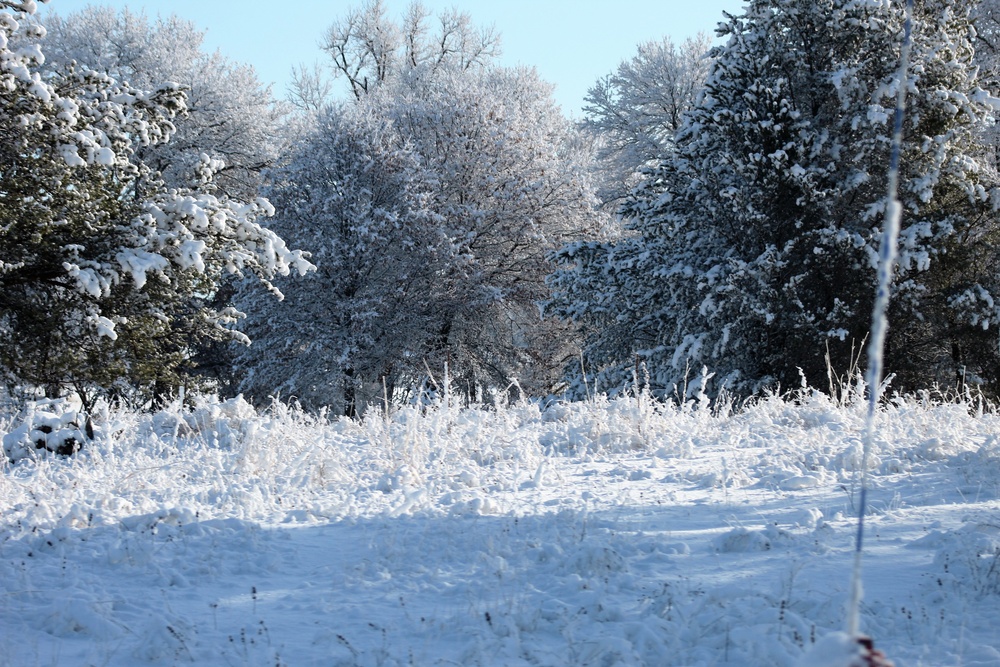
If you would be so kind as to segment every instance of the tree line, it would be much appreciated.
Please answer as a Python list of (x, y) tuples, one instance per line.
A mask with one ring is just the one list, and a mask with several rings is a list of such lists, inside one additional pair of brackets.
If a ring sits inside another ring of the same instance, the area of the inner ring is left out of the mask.
[[(750, 0), (739, 15), (725, 15), (713, 48), (708, 37), (647, 43), (589, 90), (582, 121), (568, 120), (535, 70), (500, 66), (500, 36), (456, 10), (434, 16), (417, 2), (395, 19), (380, 0), (370, 0), (333, 23), (323, 36), (324, 65), (296, 70), (287, 98), (279, 101), (250, 68), (202, 49), (202, 34), (189, 22), (97, 7), (38, 20), (32, 1), (0, 0), (0, 372), (8, 389), (23, 396), (77, 392), (87, 405), (100, 395), (147, 405), (187, 387), (246, 396), (263, 405), (274, 396), (349, 415), (384, 401), (406, 401), (450, 386), (475, 400), (621, 390), (642, 379), (656, 395), (671, 395), (704, 366), (714, 373), (712, 389), (748, 394), (806, 379), (815, 385), (856, 366), (870, 316), (903, 14), (895, 5), (844, 0)], [(995, 396), (1000, 388), (997, 132), (1000, 16), (993, 0), (917, 0), (900, 197), (904, 209), (886, 366), (899, 390), (970, 383)]]

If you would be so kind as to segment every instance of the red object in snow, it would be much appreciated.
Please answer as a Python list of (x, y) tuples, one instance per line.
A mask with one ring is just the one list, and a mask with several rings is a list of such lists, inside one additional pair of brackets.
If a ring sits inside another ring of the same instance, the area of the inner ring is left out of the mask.
[(873, 640), (869, 637), (865, 636), (859, 636), (856, 640), (863, 648), (862, 654), (859, 659), (853, 662), (851, 667), (895, 667), (893, 662), (887, 658), (885, 654), (880, 650), (874, 648)]

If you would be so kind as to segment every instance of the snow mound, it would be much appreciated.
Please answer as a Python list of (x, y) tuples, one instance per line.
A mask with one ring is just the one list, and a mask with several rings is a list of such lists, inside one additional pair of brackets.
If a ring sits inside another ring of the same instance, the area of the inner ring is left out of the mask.
[(86, 439), (80, 429), (81, 420), (78, 407), (66, 399), (49, 399), (29, 402), (20, 424), (2, 437), (3, 453), (12, 464), (21, 460), (42, 455), (49, 452), (59, 455), (69, 455), (79, 451)]

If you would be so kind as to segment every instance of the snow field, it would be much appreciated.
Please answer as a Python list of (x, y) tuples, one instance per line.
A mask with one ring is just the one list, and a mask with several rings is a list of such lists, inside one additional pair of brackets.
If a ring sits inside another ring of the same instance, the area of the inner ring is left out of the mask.
[[(0, 476), (0, 665), (779, 665), (824, 665), (806, 651), (822, 640), (834, 645), (843, 623), (854, 534), (855, 473), (865, 406), (837, 404), (821, 394), (766, 398), (741, 410), (663, 406), (643, 397), (549, 405), (526, 403), (495, 411), (444, 405), (371, 413), (358, 421), (318, 419), (278, 404), (261, 415), (244, 402), (202, 400), (194, 409), (171, 408), (152, 415), (108, 409), (98, 422), (98, 440), (74, 457), (38, 456), (5, 467)], [(996, 628), (1000, 617), (1000, 418), (967, 402), (940, 402), (926, 396), (895, 401), (881, 413), (873, 467), (862, 626), (899, 665), (1000, 665)], [(0, 433), (23, 434), (21, 416), (0, 420)]]

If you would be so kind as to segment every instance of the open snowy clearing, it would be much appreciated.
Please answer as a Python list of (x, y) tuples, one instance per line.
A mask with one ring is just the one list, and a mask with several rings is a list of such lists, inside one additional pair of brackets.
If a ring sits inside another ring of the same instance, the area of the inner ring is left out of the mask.
[[(681, 409), (634, 398), (486, 411), (441, 405), (352, 421), (317, 420), (280, 407), (260, 416), (240, 400), (148, 415), (112, 411), (100, 420), (98, 441), (73, 458), (47, 457), (6, 466), (0, 476), (0, 666), (307, 665), (795, 665), (814, 642), (843, 626), (855, 528), (853, 513), (864, 406), (838, 406), (822, 395), (804, 394), (794, 399), (771, 398), (740, 411), (715, 414), (694, 404)], [(863, 628), (899, 667), (922, 665), (1000, 666), (1000, 417), (968, 405), (912, 399), (897, 402), (881, 413), (866, 545)], [(23, 415), (0, 421), (8, 451), (25, 437)]]

